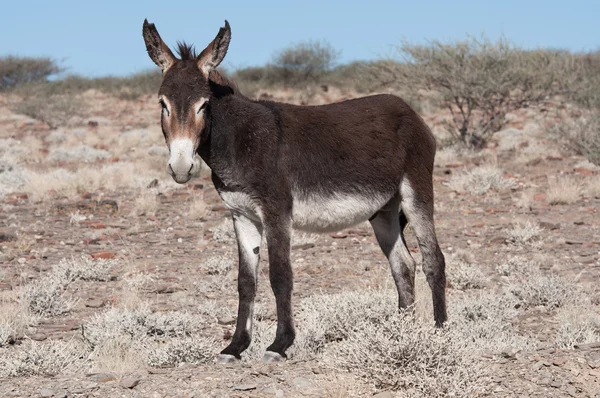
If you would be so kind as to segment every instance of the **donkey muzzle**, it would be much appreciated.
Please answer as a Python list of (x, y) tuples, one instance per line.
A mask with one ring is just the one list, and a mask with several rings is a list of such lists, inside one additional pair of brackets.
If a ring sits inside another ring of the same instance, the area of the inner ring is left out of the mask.
[(168, 172), (177, 183), (183, 184), (189, 181), (198, 167), (197, 161), (194, 157), (195, 148), (193, 142), (188, 139), (177, 139), (172, 141), (170, 148), (171, 154), (168, 165)]

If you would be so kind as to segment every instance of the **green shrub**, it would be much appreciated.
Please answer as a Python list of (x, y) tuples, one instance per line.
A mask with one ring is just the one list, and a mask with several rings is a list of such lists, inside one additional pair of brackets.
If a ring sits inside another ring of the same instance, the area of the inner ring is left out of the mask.
[(46, 82), (49, 77), (56, 75), (63, 70), (50, 58), (34, 58), (26, 57), (6, 56), (0, 58), (0, 91), (10, 89), (23, 84), (32, 83)]

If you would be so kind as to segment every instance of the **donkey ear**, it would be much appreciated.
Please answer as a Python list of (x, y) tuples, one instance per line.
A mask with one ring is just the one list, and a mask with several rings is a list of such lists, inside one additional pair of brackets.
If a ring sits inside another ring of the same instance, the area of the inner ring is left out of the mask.
[(161, 38), (154, 24), (150, 24), (145, 18), (143, 26), (143, 36), (148, 54), (155, 64), (159, 66), (164, 74), (169, 67), (173, 65), (177, 59)]
[(216, 37), (200, 54), (197, 59), (198, 68), (208, 77), (210, 71), (216, 68), (223, 60), (227, 52), (231, 37), (231, 31), (230, 26), (227, 20), (225, 20), (225, 26), (221, 27)]

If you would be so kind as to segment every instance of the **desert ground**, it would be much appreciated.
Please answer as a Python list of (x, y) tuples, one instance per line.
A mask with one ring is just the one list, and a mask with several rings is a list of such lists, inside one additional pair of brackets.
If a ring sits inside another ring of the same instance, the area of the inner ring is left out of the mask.
[[(415, 313), (397, 314), (396, 295), (388, 264), (367, 222), (334, 234), (294, 233), (292, 259), (295, 276), (294, 303), (298, 336), (285, 364), (264, 365), (259, 359), (274, 335), (274, 300), (268, 281), (268, 260), (263, 249), (253, 344), (239, 363), (218, 366), (214, 359), (232, 336), (237, 308), (237, 249), (230, 218), (212, 184), (207, 168), (186, 185), (177, 185), (166, 172), (167, 152), (160, 128), (159, 106), (153, 94), (126, 101), (91, 89), (76, 98), (89, 106), (85, 115), (71, 118), (58, 128), (12, 111), (13, 94), (0, 97), (0, 397), (417, 397), (456, 396), (533, 397), (600, 397), (600, 167), (565, 150), (550, 132), (558, 125), (568, 123), (573, 113), (554, 103), (509, 113), (509, 125), (493, 136), (486, 148), (477, 152), (440, 144), (434, 174), (437, 234), (447, 260), (449, 321), (443, 330), (434, 329), (430, 293), (419, 264)], [(357, 96), (331, 88), (306, 95), (289, 90), (259, 94), (265, 98), (297, 103), (320, 104)], [(448, 113), (423, 106), (420, 112), (442, 143)], [(414, 235), (408, 230), (408, 245), (418, 263), (421, 259)]]

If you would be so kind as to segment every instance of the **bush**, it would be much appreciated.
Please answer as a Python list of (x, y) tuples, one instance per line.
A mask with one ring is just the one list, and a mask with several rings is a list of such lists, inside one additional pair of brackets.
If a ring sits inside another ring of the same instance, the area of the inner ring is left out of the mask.
[[(571, 121), (558, 124), (553, 128), (553, 133), (569, 150), (585, 157), (591, 162), (600, 165), (600, 113), (595, 112), (586, 117), (582, 117)], [(600, 91), (600, 82), (597, 87)], [(597, 103), (600, 105), (600, 98)]]
[(85, 108), (81, 98), (76, 98), (71, 95), (44, 95), (41, 91), (38, 95), (25, 97), (21, 102), (16, 103), (13, 107), (14, 112), (25, 115), (45, 123), (52, 129), (55, 129), (66, 124), (73, 116), (82, 116)]
[(32, 83), (46, 82), (48, 78), (61, 72), (62, 70), (51, 58), (35, 58), (23, 57), (7, 56), (5, 57), (0, 57), (0, 91), (10, 89), (23, 84)]
[(316, 41), (305, 41), (284, 49), (280, 51), (274, 56), (272, 66), (272, 73), (280, 78), (285, 86), (305, 85), (310, 82), (315, 83), (319, 83), (321, 78), (330, 71), (339, 57), (340, 53), (333, 48), (329, 43)]
[(448, 126), (451, 134), (458, 140), (471, 147), (480, 148), (484, 146), (492, 134), (500, 129), (506, 124), (505, 115), (509, 112), (541, 101), (550, 95), (563, 92), (572, 84), (577, 75), (570, 71), (576, 62), (569, 53), (558, 51), (542, 50), (526, 51), (503, 39), (493, 42), (486, 38), (478, 39), (471, 37), (465, 40), (449, 43), (433, 41), (426, 45), (412, 44), (405, 41), (397, 48), (404, 63), (390, 63), (376, 66), (376, 71), (382, 73), (382, 78), (402, 87), (439, 93), (440, 105), (451, 112), (452, 121)]

